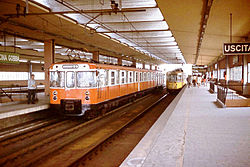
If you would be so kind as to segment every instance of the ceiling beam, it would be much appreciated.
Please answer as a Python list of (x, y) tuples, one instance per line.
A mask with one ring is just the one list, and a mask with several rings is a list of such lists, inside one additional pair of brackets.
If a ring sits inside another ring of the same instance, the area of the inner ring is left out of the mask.
[(143, 32), (141, 33), (148, 32), (158, 32), (165, 31), (169, 31), (169, 29), (160, 29), (158, 30), (137, 30), (123, 31), (118, 31), (120, 30), (116, 31), (109, 31), (97, 32), (100, 33), (138, 33)]
[(200, 30), (198, 40), (196, 52), (196, 55), (194, 64), (196, 64), (200, 53), (201, 45), (205, 32), (206, 26), (207, 26), (207, 22), (209, 17), (210, 10), (212, 6), (213, 0), (205, 0), (204, 3), (203, 14), (201, 20)]
[(64, 14), (75, 14), (79, 13), (79, 14), (83, 13), (87, 14), (94, 13), (98, 13), (102, 15), (103, 14), (120, 13), (137, 12), (144, 12), (147, 10), (145, 9), (138, 9), (134, 8), (136, 9), (130, 9), (114, 10), (110, 9), (96, 10), (86, 10), (70, 11), (64, 11), (50, 12), (34, 13), (28, 13), (16, 14), (18, 13), (10, 14), (4, 14), (2, 15), (10, 17), (25, 16), (32, 16), (47, 15)]
[(130, 23), (134, 24), (132, 23), (152, 23), (166, 21), (163, 19), (159, 20), (145, 20), (131, 21), (122, 21), (124, 22), (114, 20), (112, 21), (105, 21), (107, 22), (103, 21), (102, 22), (102, 23), (107, 24), (119, 24)]
[(165, 47), (163, 48), (167, 47), (165, 48), (176, 46), (178, 45), (152, 45), (150, 42), (149, 45), (144, 45), (134, 46), (137, 47)]

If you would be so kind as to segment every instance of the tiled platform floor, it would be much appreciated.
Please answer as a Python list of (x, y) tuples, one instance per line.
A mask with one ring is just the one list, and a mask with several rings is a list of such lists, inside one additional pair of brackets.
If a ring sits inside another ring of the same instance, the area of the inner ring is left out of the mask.
[(35, 104), (27, 104), (27, 100), (26, 97), (23, 97), (23, 99), (21, 101), (11, 102), (7, 104), (1, 105), (0, 106), (0, 119), (1, 119), (14, 116), (20, 115), (32, 112), (37, 112), (35, 111), (43, 110), (49, 108), (49, 96), (45, 96), (44, 93), (39, 93), (38, 96), (38, 102)]
[[(172, 167), (176, 166), (195, 167), (245, 167), (250, 166), (250, 107), (246, 108), (220, 108), (216, 103), (216, 94), (210, 94), (207, 87), (193, 88), (186, 88), (177, 105), (169, 106), (154, 125), (130, 154), (121, 165), (123, 167), (128, 166), (141, 167)], [(175, 109), (168, 120), (167, 111), (172, 109)]]

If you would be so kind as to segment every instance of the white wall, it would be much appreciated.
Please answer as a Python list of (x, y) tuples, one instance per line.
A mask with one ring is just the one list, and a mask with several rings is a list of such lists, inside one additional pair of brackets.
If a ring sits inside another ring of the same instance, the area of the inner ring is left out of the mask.
[(184, 65), (180, 64), (163, 64), (159, 66), (160, 70), (162, 70), (164, 72), (172, 71), (176, 69), (181, 68), (183, 69), (184, 73), (186, 73), (186, 76), (191, 75), (192, 75), (192, 64), (182, 64)]

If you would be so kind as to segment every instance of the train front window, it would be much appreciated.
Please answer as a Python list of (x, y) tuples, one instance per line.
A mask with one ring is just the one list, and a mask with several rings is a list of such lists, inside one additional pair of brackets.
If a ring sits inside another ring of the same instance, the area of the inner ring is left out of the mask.
[(176, 75), (170, 75), (169, 80), (171, 82), (176, 82)]
[(96, 87), (96, 72), (94, 71), (84, 71), (80, 72), (77, 72), (77, 79), (76, 81), (77, 87), (81, 88), (85, 88)]
[(177, 82), (181, 82), (182, 80), (182, 76), (181, 75), (177, 75)]
[(66, 82), (67, 80), (66, 84), (68, 88), (73, 88), (75, 85), (75, 73), (73, 72), (67, 72), (66, 77)]
[(65, 73), (63, 72), (58, 71), (54, 72), (50, 72), (50, 87), (53, 88), (58, 87), (56, 88), (60, 87), (58, 88), (64, 88), (65, 77)]

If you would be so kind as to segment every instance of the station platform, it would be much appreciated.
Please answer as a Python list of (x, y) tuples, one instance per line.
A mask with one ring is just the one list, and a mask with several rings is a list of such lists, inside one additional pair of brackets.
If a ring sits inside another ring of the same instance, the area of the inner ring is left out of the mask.
[(49, 107), (49, 97), (47, 96), (45, 96), (44, 92), (42, 93), (37, 93), (38, 101), (37, 103), (33, 104), (27, 104), (27, 100), (26, 96), (24, 96), (18, 99), (17, 101), (5, 103), (0, 103), (0, 119), (3, 119), (16, 116), (30, 113), (46, 109), (50, 108)]
[(232, 108), (220, 108), (216, 101), (216, 94), (212, 94), (208, 91), (208, 87), (192, 88), (184, 88), (164, 112), (143, 138), (120, 166), (123, 167), (171, 167), (175, 166), (196, 167), (228, 167), (232, 166), (237, 167), (243, 167), (250, 166), (250, 107)]

